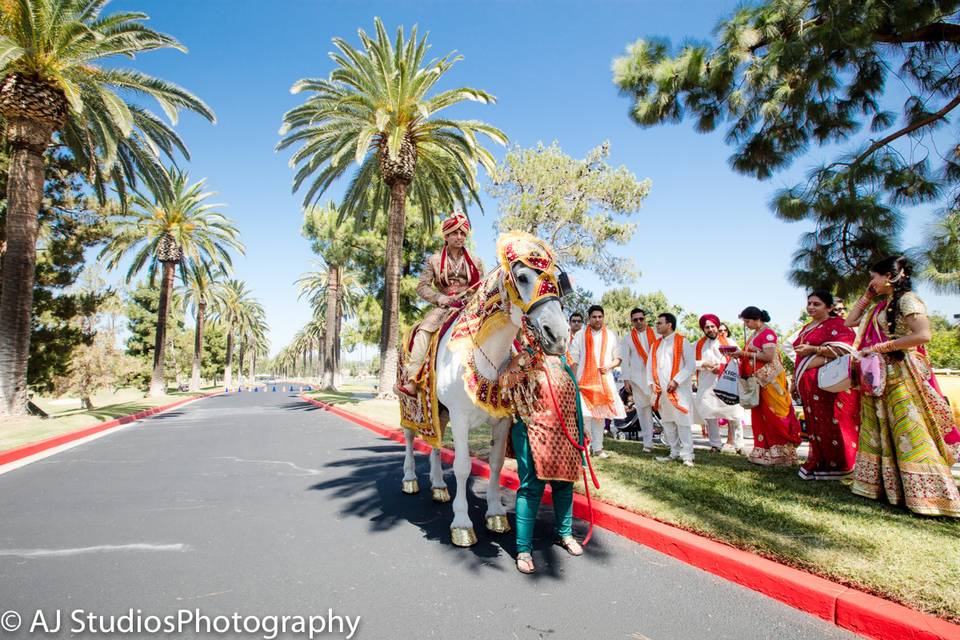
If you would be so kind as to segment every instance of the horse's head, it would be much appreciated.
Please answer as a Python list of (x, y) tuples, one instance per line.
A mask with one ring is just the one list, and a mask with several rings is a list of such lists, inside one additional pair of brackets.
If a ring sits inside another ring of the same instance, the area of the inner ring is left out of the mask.
[(511, 317), (518, 326), (526, 324), (545, 353), (552, 355), (561, 355), (565, 353), (569, 342), (569, 327), (560, 302), (560, 297), (565, 294), (566, 278), (556, 265), (552, 252), (546, 243), (531, 235), (519, 232), (512, 232), (502, 236), (498, 241), (497, 249), (498, 257), (506, 275), (504, 284), (511, 302)]

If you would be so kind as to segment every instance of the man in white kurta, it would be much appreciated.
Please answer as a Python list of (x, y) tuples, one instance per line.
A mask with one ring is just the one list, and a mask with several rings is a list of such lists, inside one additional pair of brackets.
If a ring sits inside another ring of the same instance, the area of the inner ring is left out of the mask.
[(630, 384), (644, 449), (651, 449), (653, 444), (653, 430), (652, 399), (646, 373), (647, 362), (651, 346), (657, 338), (652, 328), (647, 324), (645, 311), (635, 307), (630, 314), (632, 329), (621, 342), (621, 376), (625, 384)]
[(723, 448), (720, 432), (719, 419), (723, 418), (727, 420), (728, 426), (727, 444), (739, 453), (743, 448), (742, 422), (744, 415), (743, 409), (739, 404), (729, 405), (720, 400), (714, 393), (714, 389), (721, 373), (730, 359), (719, 350), (724, 345), (735, 346), (732, 342), (719, 335), (719, 318), (713, 314), (705, 314), (698, 320), (704, 335), (695, 345), (695, 352), (697, 375), (696, 413), (707, 426), (709, 440), (712, 450), (719, 451)]
[(659, 338), (653, 345), (647, 365), (647, 378), (655, 408), (659, 413), (670, 452), (669, 456), (656, 458), (660, 461), (681, 460), (685, 466), (693, 466), (694, 455), (691, 429), (693, 405), (692, 376), (695, 370), (695, 358), (693, 346), (676, 332), (676, 318), (673, 314), (665, 313), (658, 316), (656, 331)]
[(589, 425), (591, 453), (604, 459), (609, 456), (603, 449), (604, 424), (606, 419), (622, 419), (626, 416), (624, 406), (618, 392), (612, 371), (621, 363), (616, 333), (604, 326), (604, 310), (598, 305), (592, 305), (588, 311), (588, 324), (575, 335), (570, 350), (570, 356), (573, 361), (584, 409), (584, 420)]

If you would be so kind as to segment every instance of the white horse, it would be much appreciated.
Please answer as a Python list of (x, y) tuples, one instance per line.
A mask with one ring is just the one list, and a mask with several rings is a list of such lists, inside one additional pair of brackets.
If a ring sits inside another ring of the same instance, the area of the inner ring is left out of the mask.
[[(448, 328), (440, 339), (437, 352), (436, 371), (436, 388), (439, 403), (448, 410), (455, 451), (454, 469), (457, 486), (451, 525), (452, 542), (458, 546), (472, 546), (477, 540), (468, 512), (466, 489), (471, 467), (468, 439), (468, 431), (483, 424), (491, 424), (493, 432), (489, 461), (491, 471), (487, 493), (486, 529), (500, 534), (510, 530), (501, 496), (499, 476), (504, 462), (506, 439), (511, 423), (510, 418), (495, 418), (475, 404), (467, 392), (463, 380), (468, 352), (451, 350), (448, 346), (452, 328)], [(556, 286), (558, 274), (554, 266), (543, 272), (517, 260), (509, 265), (509, 271), (499, 270), (498, 283), (506, 308), (499, 313), (506, 313), (510, 321), (497, 323), (499, 327), (486, 335), (472, 350), (477, 371), (484, 379), (497, 380), (511, 358), (513, 343), (524, 324), (546, 354), (557, 355), (565, 353), (569, 340), (569, 329), (558, 295), (542, 295), (544, 281), (551, 279)], [(434, 448), (430, 455), (430, 478), (434, 501), (442, 502), (449, 501), (449, 494), (442, 470), (439, 450)], [(413, 494), (418, 490), (413, 452), (414, 432), (404, 428), (406, 441), (403, 484), (404, 492)]]

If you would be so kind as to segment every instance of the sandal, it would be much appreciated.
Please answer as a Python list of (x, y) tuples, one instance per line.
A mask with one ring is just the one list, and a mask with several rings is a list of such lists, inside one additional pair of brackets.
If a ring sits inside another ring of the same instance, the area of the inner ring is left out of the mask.
[(526, 552), (517, 553), (516, 562), (517, 569), (522, 573), (527, 574), (531, 574), (535, 572), (535, 568), (531, 554)]
[(583, 547), (578, 543), (574, 537), (570, 536), (561, 539), (557, 539), (555, 543), (562, 547), (572, 556), (579, 556), (583, 554)]

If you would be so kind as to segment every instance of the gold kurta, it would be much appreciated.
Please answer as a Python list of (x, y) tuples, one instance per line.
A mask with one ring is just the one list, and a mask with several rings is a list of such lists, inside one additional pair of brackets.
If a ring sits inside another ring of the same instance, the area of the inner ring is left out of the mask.
[[(441, 253), (437, 252), (428, 258), (421, 273), (416, 291), (419, 297), (435, 306), (427, 314), (420, 324), (420, 330), (428, 332), (435, 332), (441, 327), (450, 309), (437, 306), (441, 295), (454, 296), (466, 290), (469, 285), (470, 271), (465, 257), (455, 270), (451, 269), (451, 262), (448, 255), (446, 268), (447, 272), (446, 285), (441, 279)], [(479, 259), (471, 256), (478, 271), (482, 278), (484, 271), (482, 263)]]

